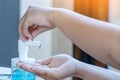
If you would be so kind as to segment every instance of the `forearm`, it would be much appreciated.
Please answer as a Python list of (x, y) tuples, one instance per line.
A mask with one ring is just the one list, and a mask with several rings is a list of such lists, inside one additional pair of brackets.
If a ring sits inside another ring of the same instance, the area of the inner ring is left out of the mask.
[(83, 50), (87, 52), (90, 55), (105, 63), (109, 64), (119, 69), (120, 69), (119, 62), (120, 64), (120, 58), (117, 57), (120, 56), (120, 27), (113, 25), (100, 21), (84, 16), (80, 14), (78, 14), (68, 10), (59, 10), (54, 13), (55, 14), (53, 20), (55, 24), (54, 25), (56, 26), (70, 39), (79, 47)]
[(78, 73), (77, 77), (83, 78), (85, 80), (119, 80), (120, 78), (120, 73), (115, 72), (102, 68), (92, 65), (91, 65), (78, 61), (77, 66), (78, 64), (78, 71), (77, 69)]

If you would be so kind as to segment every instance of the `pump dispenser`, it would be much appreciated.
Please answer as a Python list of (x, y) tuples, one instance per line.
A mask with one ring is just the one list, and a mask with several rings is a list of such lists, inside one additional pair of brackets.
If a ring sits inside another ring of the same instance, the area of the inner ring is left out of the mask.
[(12, 58), (11, 63), (11, 68), (12, 72), (11, 70), (12, 74), (12, 79), (10, 80), (35, 80), (35, 74), (34, 74), (30, 72), (28, 72), (16, 66), (16, 65), (19, 61), (23, 61), (28, 63), (32, 63), (36, 60), (33, 58), (28, 58), (27, 54), (28, 56), (28, 50), (29, 46), (38, 46), (36, 47), (40, 48), (40, 41), (32, 41), (30, 40), (26, 42), (21, 41), (23, 40), (18, 40), (18, 49), (19, 57), (17, 58)]
[(19, 60), (22, 61), (26, 61), (33, 62), (35, 60), (32, 58), (28, 58), (27, 53), (28, 55), (28, 47), (32, 45), (33, 46), (38, 46), (39, 49), (40, 47), (40, 41), (31, 41), (31, 40), (24, 42), (21, 40), (18, 41), (18, 46)]

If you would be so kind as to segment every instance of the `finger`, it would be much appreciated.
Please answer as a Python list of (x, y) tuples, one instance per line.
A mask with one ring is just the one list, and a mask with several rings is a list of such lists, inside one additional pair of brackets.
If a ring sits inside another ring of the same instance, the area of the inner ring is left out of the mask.
[(34, 38), (39, 35), (39, 34), (44, 32), (50, 30), (51, 28), (45, 26), (41, 26), (37, 25), (36, 26), (34, 29), (31, 33), (33, 37)]
[(23, 34), (26, 38), (31, 39), (33, 38), (30, 32), (29, 31), (29, 27), (32, 26), (26, 23), (25, 24), (26, 19), (24, 22), (23, 29)]
[[(34, 74), (41, 78), (43, 78), (45, 80), (51, 80), (50, 77), (46, 76), (43, 74), (39, 72), (38, 74), (38, 72), (36, 73), (33, 69)], [(52, 80), (53, 80), (53, 79), (52, 78)]]
[(31, 32), (31, 33), (33, 37), (34, 38), (40, 34), (41, 33), (43, 32), (41, 31), (40, 26), (39, 28), (38, 26), (34, 28)]
[(52, 59), (51, 56), (50, 58), (42, 59), (44, 60), (38, 60), (34, 62), (42, 65), (49, 65), (51, 63)]
[(25, 14), (21, 19), (19, 23), (18, 29), (21, 40), (26, 41), (26, 38), (24, 37), (22, 29), (25, 16)]
[(49, 73), (49, 68), (39, 67), (41, 66), (37, 67), (37, 65), (35, 68), (35, 66), (30, 69), (32, 69), (32, 73), (33, 71), (36, 75), (41, 76), (42, 75), (47, 76)]
[[(21, 67), (21, 68), (25, 70), (33, 73), (43, 78), (48, 80), (48, 78), (51, 78), (51, 80), (57, 80), (57, 78), (59, 78), (59, 71), (60, 73), (59, 69), (55, 68), (49, 68), (49, 67), (45, 65), (36, 66), (30, 65), (22, 62), (17, 64), (17, 65)], [(57, 71), (58, 73), (56, 73)]]
[[(32, 40), (38, 35), (39, 35), (39, 29), (37, 28), (40, 28), (36, 25), (34, 24), (28, 28), (28, 32), (32, 35)], [(38, 31), (38, 33), (35, 33), (37, 35), (34, 35), (34, 32), (35, 32)]]
[[(58, 80), (59, 78), (59, 74), (58, 76), (59, 72), (60, 71), (56, 68), (51, 68), (37, 67), (33, 67), (32, 69), (35, 74), (45, 79), (50, 80), (48, 79), (53, 80)], [(57, 71), (58, 73), (56, 73)]]
[(31, 26), (29, 26), (28, 31), (31, 33), (35, 30), (37, 26), (34, 24)]
[(18, 62), (20, 63), (17, 63), (17, 66), (27, 71), (32, 72), (32, 65), (26, 64), (22, 62)]
[(36, 63), (30, 63), (19, 61), (21, 62), (17, 63), (17, 66), (27, 71), (32, 72), (33, 72), (32, 69), (34, 67), (42, 67), (47, 68), (49, 67), (45, 65), (41, 65)]
[[(23, 41), (27, 41), (28, 39), (32, 39), (32, 35), (29, 33), (28, 28), (30, 27), (30, 23), (28, 26), (29, 20), (27, 20), (27, 11), (21, 19), (19, 25), (19, 32), (20, 36)], [(27, 22), (26, 23), (26, 21), (27, 21)]]
[[(37, 72), (35, 72), (39, 70), (34, 70), (34, 67), (36, 66), (27, 65), (29, 64), (24, 64), (23, 62), (19, 62), (18, 64), (17, 62), (17, 66), (29, 72), (31, 72), (39, 76), (40, 77), (44, 78), (45, 80), (45, 78), (41, 73)], [(35, 67), (35, 69), (36, 69), (36, 68)]]

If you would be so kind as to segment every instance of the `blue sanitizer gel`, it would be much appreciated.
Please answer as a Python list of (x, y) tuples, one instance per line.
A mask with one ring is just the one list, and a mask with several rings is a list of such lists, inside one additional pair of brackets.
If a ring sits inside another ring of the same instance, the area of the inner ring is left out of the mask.
[(13, 71), (12, 72), (12, 80), (35, 80), (35, 75), (32, 73), (26, 71), (22, 69), (16, 67), (12, 67)]
[(30, 72), (28, 72), (16, 66), (15, 63), (19, 62), (17, 60), (17, 58), (13, 58), (12, 61), (12, 66), (11, 64), (12, 67), (11, 68), (12, 72), (11, 77), (12, 79), (10, 80), (35, 80), (35, 74), (34, 74)]

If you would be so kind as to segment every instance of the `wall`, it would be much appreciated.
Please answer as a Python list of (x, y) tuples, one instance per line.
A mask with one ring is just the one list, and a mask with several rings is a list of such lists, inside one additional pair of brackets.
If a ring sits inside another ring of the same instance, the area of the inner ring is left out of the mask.
[(109, 22), (115, 24), (120, 25), (120, 11), (119, 6), (120, 4), (120, 0), (110, 0), (109, 11)]
[(59, 7), (68, 9), (73, 10), (74, 8), (74, 0), (53, 0), (53, 6), (55, 7)]
[(18, 0), (14, 0), (10, 1), (10, 0), (8, 1), (4, 0), (0, 0), (0, 66), (9, 67), (11, 67), (11, 58), (17, 57), (18, 55), (18, 49), (17, 51), (18, 46), (17, 48), (18, 42), (17, 44), (18, 38), (18, 29), (17, 25), (18, 27), (19, 15), (19, 2)]
[[(52, 53), (53, 51), (53, 55), (61, 53), (68, 54), (72, 56), (73, 50), (72, 51), (73, 48), (72, 43), (59, 29), (55, 29), (53, 32), (53, 49)], [(53, 0), (53, 6), (55, 7), (64, 8), (68, 9), (73, 10), (74, 6), (73, 7), (73, 3), (74, 5), (73, 0)]]
[[(109, 11), (109, 22), (113, 24), (120, 25), (120, 11), (119, 7), (120, 3), (120, 0), (110, 0)], [(120, 71), (111, 67), (109, 67), (110, 69), (116, 71), (120, 72)]]

